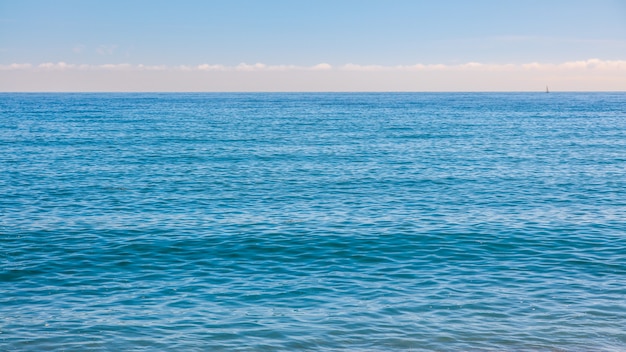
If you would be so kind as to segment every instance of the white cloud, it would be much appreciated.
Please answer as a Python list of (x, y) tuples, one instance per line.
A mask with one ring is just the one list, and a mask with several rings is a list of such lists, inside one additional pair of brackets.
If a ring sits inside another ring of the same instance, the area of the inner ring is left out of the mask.
[(626, 71), (626, 60), (611, 60), (589, 59), (587, 60), (571, 61), (560, 63), (546, 63), (534, 62), (522, 64), (497, 64), (473, 62), (453, 65), (439, 64), (423, 64), (387, 66), (383, 65), (363, 65), (350, 63), (335, 68), (327, 63), (322, 63), (311, 66), (283, 65), (269, 65), (261, 63), (250, 64), (244, 63), (234, 66), (229, 66), (218, 64), (180, 65), (176, 66), (158, 65), (134, 65), (127, 63), (92, 65), (88, 64), (72, 64), (61, 61), (56, 63), (50, 62), (42, 63), (34, 66), (28, 63), (16, 63), (0, 65), (0, 70), (24, 70), (29, 69), (52, 70), (69, 70), (73, 69), (88, 70), (118, 70), (151, 71), (241, 71), (245, 72), (258, 71), (328, 71), (332, 70), (345, 71), (376, 72), (431, 71), (532, 71), (559, 70)]
[(41, 71), (50, 70), (60, 71), (61, 70), (102, 70), (106, 71), (115, 70), (168, 70), (167, 66), (163, 65), (157, 66), (132, 65), (127, 63), (115, 64), (90, 65), (88, 64), (71, 64), (64, 62), (58, 62), (56, 63), (49, 62), (45, 63), (42, 63), (36, 66), (33, 66), (29, 64), (14, 64), (2, 66), (6, 69), (25, 69), (34, 68)]
[(557, 68), (564, 69), (580, 69), (595, 70), (593, 69), (602, 70), (626, 70), (626, 60), (611, 60), (589, 59), (590, 60), (568, 62), (558, 65), (557, 64)]
[(235, 70), (240, 71), (257, 71), (262, 70), (268, 67), (267, 65), (261, 63), (257, 63), (253, 65), (250, 65), (245, 63), (241, 63), (235, 67)]
[(12, 63), (14, 64), (4, 65), (0, 65), (0, 70), (22, 70), (31, 69), (32, 67), (32, 65), (28, 63)]
[(471, 62), (459, 64), (370, 65), (348, 64), (336, 67), (326, 63), (309, 66), (253, 64), (243, 64), (229, 66), (216, 64), (182, 65), (177, 66), (118, 63), (97, 65), (93, 64), (75, 64), (63, 62), (49, 62), (38, 64), (20, 63), (0, 64), (0, 91), (238, 91), (538, 91), (548, 85), (556, 91), (626, 91), (626, 60), (611, 60), (590, 59), (557, 63), (532, 62), (524, 64), (502, 64)]
[(341, 70), (352, 71), (378, 72), (389, 71), (428, 71), (447, 70), (470, 69), (482, 66), (484, 65), (477, 63), (467, 63), (469, 64), (457, 65), (429, 64), (400, 65), (391, 66), (375, 65), (346, 64), (340, 67)]
[(341, 70), (352, 71), (374, 72), (389, 71), (507, 71), (530, 70), (626, 70), (626, 60), (611, 60), (590, 59), (586, 60), (565, 62), (557, 64), (535, 62), (523, 64), (491, 64), (475, 62), (470, 62), (463, 64), (452, 65), (438, 64), (430, 64), (400, 65), (392, 66), (347, 64), (340, 67)]
[(247, 71), (293, 71), (316, 70), (331, 70), (332, 66), (326, 63), (322, 63), (308, 67), (307, 66), (289, 65), (268, 65), (261, 63), (257, 63), (253, 65), (242, 63), (234, 67), (227, 67), (221, 66), (226, 70)]
[[(224, 65), (201, 64), (201, 65), (196, 66), (195, 69), (202, 71), (222, 71), (226, 69)], [(193, 70), (194, 68), (187, 66), (177, 66), (182, 70)]]
[(293, 65), (271, 65), (264, 68), (268, 71), (285, 71), (298, 70), (302, 70), (303, 68), (299, 66)]
[(352, 71), (387, 71), (391, 69), (391, 67), (389, 66), (373, 65), (362, 65), (349, 63), (340, 67), (341, 70)]
[(261, 63), (252, 64), (240, 63), (239, 65), (233, 66), (229, 66), (218, 64), (201, 64), (196, 66), (180, 65), (172, 67), (172, 69), (182, 71), (195, 71), (193, 70), (202, 71), (285, 71), (308, 70), (330, 70), (333, 68), (330, 64), (322, 63), (308, 67), (295, 65), (268, 65)]
[(485, 65), (481, 63), (475, 62), (471, 62), (464, 64), (460, 65), (460, 68), (467, 69), (479, 69), (484, 67)]
[(179, 71), (191, 71), (195, 68), (187, 65), (177, 65), (179, 66), (174, 66), (173, 69)]
[(106, 64), (90, 67), (93, 69), (114, 70), (130, 70), (137, 69), (141, 70), (143, 69), (143, 65), (134, 66), (130, 64), (127, 64), (123, 63), (121, 64)]
[(333, 68), (330, 64), (326, 63), (321, 63), (310, 67), (310, 68), (308, 69), (317, 71), (320, 70), (330, 70)]
[(428, 65), (420, 64), (415, 64), (417, 65), (405, 66), (400, 66), (398, 67), (402, 70), (406, 70), (406, 69), (410, 70), (429, 71), (443, 70), (451, 68), (451, 66), (447, 66), (442, 64), (426, 64)]
[(77, 65), (73, 64), (68, 64), (64, 62), (53, 63), (49, 62), (47, 63), (43, 63), (38, 65), (37, 68), (47, 70), (62, 70), (73, 69), (77, 67)]
[(145, 65), (141, 64), (136, 67), (140, 70), (157, 71), (164, 71), (168, 69), (169, 68), (165, 65)]
[(611, 60), (589, 59), (585, 60), (572, 61), (556, 64), (545, 64), (537, 62), (519, 65), (522, 68), (526, 70), (589, 70), (604, 71), (613, 70), (622, 71), (626, 70), (626, 60)]

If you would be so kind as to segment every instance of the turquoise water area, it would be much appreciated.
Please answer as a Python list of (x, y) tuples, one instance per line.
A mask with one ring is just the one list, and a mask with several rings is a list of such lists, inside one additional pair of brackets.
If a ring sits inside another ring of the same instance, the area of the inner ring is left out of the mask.
[(626, 351), (626, 93), (415, 93), (339, 94), (0, 94), (0, 351), (280, 351), (303, 350), (336, 351)]

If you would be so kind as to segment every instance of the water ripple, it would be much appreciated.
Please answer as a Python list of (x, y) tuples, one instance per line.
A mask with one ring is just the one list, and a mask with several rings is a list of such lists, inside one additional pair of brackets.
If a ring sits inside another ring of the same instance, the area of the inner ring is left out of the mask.
[(625, 227), (626, 211), (626, 121), (624, 117), (625, 95), (620, 93), (524, 94), (0, 94), (0, 190), (0, 350), (200, 350), (327, 350), (626, 351)]

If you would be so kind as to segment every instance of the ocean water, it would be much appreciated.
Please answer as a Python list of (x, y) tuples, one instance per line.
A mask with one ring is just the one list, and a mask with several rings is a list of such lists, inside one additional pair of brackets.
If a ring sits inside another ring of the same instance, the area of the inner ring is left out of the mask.
[(304, 94), (252, 93), (248, 94), (0, 94), (0, 350), (5, 351), (481, 351), (626, 351), (626, 93), (448, 93)]

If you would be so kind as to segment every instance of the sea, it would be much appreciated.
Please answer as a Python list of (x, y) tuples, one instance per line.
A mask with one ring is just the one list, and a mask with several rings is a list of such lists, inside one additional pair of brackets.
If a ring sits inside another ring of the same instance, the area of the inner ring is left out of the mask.
[(527, 93), (0, 93), (0, 351), (626, 351), (626, 93)]

